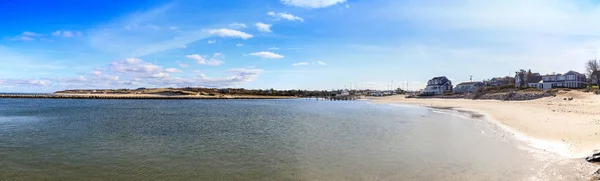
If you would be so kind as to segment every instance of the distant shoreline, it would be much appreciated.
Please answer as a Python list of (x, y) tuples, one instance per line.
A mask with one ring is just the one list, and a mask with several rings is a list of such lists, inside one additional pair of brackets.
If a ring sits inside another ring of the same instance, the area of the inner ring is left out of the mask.
[(294, 99), (297, 97), (289, 96), (266, 96), (244, 95), (222, 95), (216, 96), (194, 95), (167, 95), (145, 94), (70, 94), (57, 93), (53, 94), (0, 94), (0, 98), (13, 98), (36, 99)]

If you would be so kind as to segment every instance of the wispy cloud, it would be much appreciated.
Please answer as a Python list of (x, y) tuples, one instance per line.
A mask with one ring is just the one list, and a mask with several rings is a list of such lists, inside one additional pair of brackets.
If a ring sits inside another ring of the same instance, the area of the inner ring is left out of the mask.
[(282, 12), (277, 13), (272, 11), (271, 11), (266, 14), (275, 18), (275, 20), (283, 19), (291, 21), (298, 21), (303, 22), (304, 20), (303, 18), (296, 16), (290, 13), (280, 13)]
[(196, 61), (197, 63), (201, 65), (218, 66), (224, 63), (224, 61), (220, 59), (223, 58), (222, 54), (218, 53), (214, 53), (212, 57), (202, 56), (198, 54), (187, 55), (186, 58)]
[(310, 64), (307, 62), (300, 62), (292, 64), (294, 66), (305, 66)]
[(10, 38), (10, 40), (17, 41), (31, 41), (36, 39), (33, 37), (39, 37), (44, 36), (43, 34), (39, 34), (39, 33), (25, 31), (18, 36), (17, 36)]
[(245, 45), (243, 44), (236, 44), (237, 47), (241, 47)]
[(322, 8), (331, 6), (336, 4), (345, 2), (347, 0), (280, 0), (283, 4), (291, 6), (294, 6), (306, 8)]
[(170, 73), (178, 73), (182, 72), (182, 71), (176, 68), (169, 68), (165, 69), (165, 72)]
[(253, 37), (253, 35), (240, 31), (236, 30), (221, 28), (223, 29), (212, 29), (208, 30), (209, 33), (217, 36), (224, 37), (231, 37), (245, 39), (243, 40), (248, 39)]
[(68, 38), (76, 36), (82, 36), (82, 33), (78, 31), (75, 32), (67, 30), (59, 30), (54, 32), (53, 31), (52, 36), (59, 37), (63, 37)]
[(263, 51), (259, 52), (251, 53), (250, 55), (268, 59), (280, 59), (285, 57), (282, 55), (277, 54), (272, 52), (268, 52)]
[(318, 61), (317, 64), (320, 65), (324, 66), (328, 64), (327, 63), (320, 61)]
[(26, 32), (28, 31), (22, 33), (23, 36), (37, 37), (38, 36), (43, 36), (43, 34), (41, 34), (33, 32)]
[(216, 40), (208, 40), (208, 44), (215, 44), (216, 42)]
[[(141, 57), (147, 55), (172, 49), (181, 48), (185, 45), (210, 37), (209, 33), (200, 29), (185, 29), (180, 26), (174, 26), (175, 19), (173, 11), (173, 4), (168, 4), (144, 12), (131, 14), (108, 23), (90, 31), (87, 36), (89, 45), (93, 48), (101, 52), (106, 53), (120, 57)], [(175, 27), (176, 31), (163, 31), (161, 27)], [(130, 26), (129, 30), (122, 27)]]
[(230, 27), (234, 29), (240, 29), (247, 28), (247, 25), (243, 23), (233, 23), (228, 25), (230, 26)]
[(255, 25), (259, 31), (264, 32), (271, 32), (271, 26), (272, 26), (271, 24), (267, 24), (260, 22), (256, 23)]

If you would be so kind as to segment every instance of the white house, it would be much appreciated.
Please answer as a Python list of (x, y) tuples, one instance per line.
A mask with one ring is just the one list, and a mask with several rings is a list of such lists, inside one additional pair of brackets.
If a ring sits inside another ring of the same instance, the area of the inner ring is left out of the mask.
[(585, 88), (587, 85), (587, 80), (585, 75), (577, 72), (575, 71), (570, 71), (564, 74), (557, 74), (547, 75), (543, 76), (542, 80), (542, 84), (543, 83), (547, 85), (551, 85), (552, 88)]
[(448, 92), (452, 92), (453, 88), (452, 84), (450, 80), (444, 76), (439, 76), (441, 77), (434, 77), (433, 79), (429, 80), (427, 85), (426, 88), (421, 91), (422, 96), (423, 95), (440, 95), (448, 91)]
[(479, 88), (483, 88), (484, 87), (484, 83), (482, 82), (465, 82), (458, 84), (454, 89), (454, 93), (475, 93)]

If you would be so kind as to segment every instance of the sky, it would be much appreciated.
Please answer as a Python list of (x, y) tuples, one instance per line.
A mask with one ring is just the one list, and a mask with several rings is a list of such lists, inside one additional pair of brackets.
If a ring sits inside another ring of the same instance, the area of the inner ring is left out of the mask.
[(66, 0), (57, 1), (20, 0), (0, 2), (0, 92), (51, 92), (67, 89), (135, 88), (142, 87), (223, 87), (257, 89), (291, 89), (324, 90), (347, 88), (378, 89), (400, 88), (414, 90), (422, 89), (428, 80), (436, 76), (446, 76), (456, 84), (464, 81), (489, 79), (493, 77), (513, 75), (517, 69), (531, 69), (542, 74), (561, 73), (573, 70), (585, 73), (585, 61), (598, 57), (600, 45), (600, 3), (594, 0), (387, 0), (160, 0), (114, 1), (97, 0), (79, 1)]

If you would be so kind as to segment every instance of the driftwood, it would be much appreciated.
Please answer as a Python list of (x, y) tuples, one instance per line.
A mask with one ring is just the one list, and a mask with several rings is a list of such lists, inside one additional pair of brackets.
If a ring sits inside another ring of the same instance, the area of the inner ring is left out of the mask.
[(590, 162), (600, 162), (600, 151), (595, 151), (591, 156), (587, 157), (586, 158), (587, 161)]

